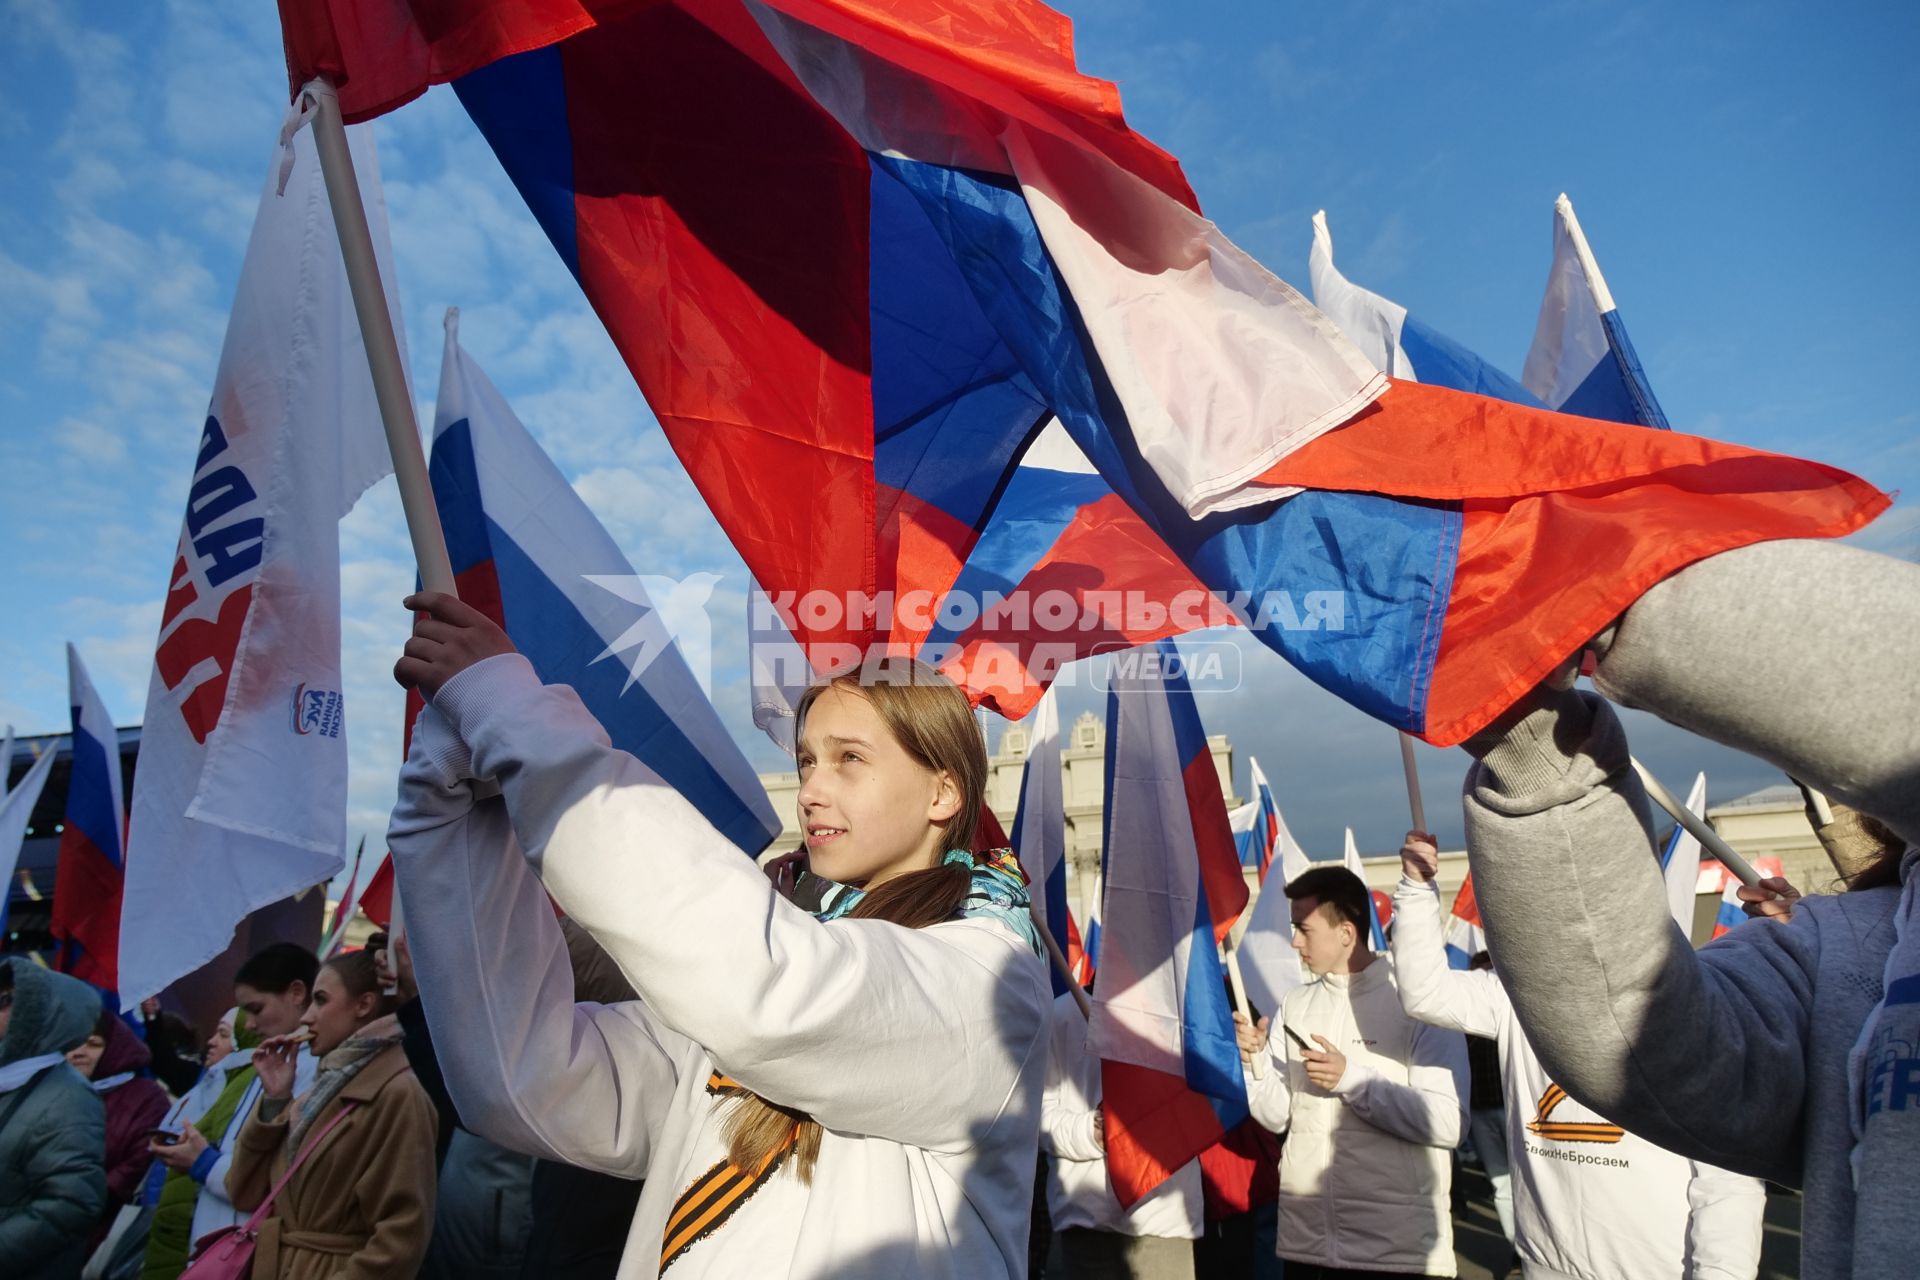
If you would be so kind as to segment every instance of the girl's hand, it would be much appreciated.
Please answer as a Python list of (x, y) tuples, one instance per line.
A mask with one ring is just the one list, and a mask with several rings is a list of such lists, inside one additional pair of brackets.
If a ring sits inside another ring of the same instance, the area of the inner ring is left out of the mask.
[(1404, 876), (1417, 881), (1431, 881), (1437, 878), (1438, 868), (1437, 837), (1426, 832), (1411, 829), (1406, 835), (1400, 853)]
[(266, 1039), (254, 1050), (251, 1060), (262, 1083), (263, 1096), (281, 1101), (291, 1099), (295, 1076), (295, 1064), (299, 1049), (304, 1040), (289, 1035)]
[(770, 860), (763, 869), (780, 897), (790, 898), (798, 875), (806, 869), (806, 853), (803, 848)]
[(394, 677), (404, 688), (417, 689), (430, 701), (447, 681), (468, 667), (493, 656), (517, 651), (505, 632), (479, 611), (448, 594), (422, 591), (404, 599), (404, 606), (417, 612), (412, 635), (394, 669)]
[(150, 1141), (150, 1151), (155, 1159), (171, 1170), (184, 1173), (192, 1167), (201, 1154), (211, 1145), (189, 1120), (181, 1124), (181, 1139), (177, 1143), (163, 1144), (157, 1138)]
[(1770, 918), (1784, 924), (1790, 919), (1793, 908), (1803, 894), (1782, 877), (1769, 877), (1760, 881), (1757, 887), (1740, 886), (1736, 892), (1743, 905), (1742, 910), (1751, 918)]

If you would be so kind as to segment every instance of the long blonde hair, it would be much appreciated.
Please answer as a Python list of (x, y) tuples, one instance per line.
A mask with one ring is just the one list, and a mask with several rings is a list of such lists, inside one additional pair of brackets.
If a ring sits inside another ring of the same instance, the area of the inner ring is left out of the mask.
[[(795, 718), (795, 749), (812, 704), (830, 688), (867, 698), (894, 738), (915, 762), (933, 772), (945, 771), (953, 780), (962, 802), (943, 832), (942, 852), (973, 849), (988, 773), (984, 740), (965, 695), (948, 679), (919, 661), (883, 659), (867, 663), (857, 671), (811, 686), (799, 701)], [(822, 1127), (804, 1112), (781, 1106), (751, 1092), (735, 1099), (722, 1127), (730, 1162), (741, 1170), (758, 1170), (791, 1139), (798, 1177), (809, 1184), (821, 1145)], [(918, 929), (952, 918), (964, 900), (971, 882), (971, 869), (962, 863), (944, 863), (893, 877), (864, 896), (849, 913), (850, 918), (879, 920)]]

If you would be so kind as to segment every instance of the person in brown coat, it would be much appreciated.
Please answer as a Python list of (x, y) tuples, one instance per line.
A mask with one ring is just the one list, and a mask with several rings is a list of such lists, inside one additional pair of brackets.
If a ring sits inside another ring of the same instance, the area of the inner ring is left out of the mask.
[(253, 1055), (263, 1087), (261, 1101), (239, 1134), (227, 1186), (236, 1209), (256, 1209), (311, 1136), (321, 1133), (341, 1108), (353, 1103), (354, 1111), (326, 1136), (293, 1177), (262, 1228), (254, 1258), (253, 1280), (398, 1280), (415, 1275), (428, 1248), (434, 1215), (437, 1114), (405, 1060), (399, 1027), (379, 986), (372, 953), (361, 951), (335, 957), (321, 968), (303, 1025), (312, 1031), (311, 1051), (321, 1064), (311, 1090), (292, 1098), (297, 1037), (266, 1040)]

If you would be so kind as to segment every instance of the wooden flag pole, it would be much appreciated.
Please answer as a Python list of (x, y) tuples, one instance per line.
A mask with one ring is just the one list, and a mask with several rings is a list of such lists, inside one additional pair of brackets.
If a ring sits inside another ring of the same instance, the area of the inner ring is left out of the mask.
[(1743, 857), (1735, 851), (1700, 817), (1694, 814), (1676, 799), (1652, 773), (1636, 759), (1629, 759), (1650, 797), (1743, 883), (1749, 887), (1758, 887), (1761, 878), (1755, 868)]
[(1064, 953), (1045, 921), (1030, 903), (1030, 916), (1047, 950), (1054, 968), (1066, 982), (1084, 1018), (1091, 1018), (1091, 1004), (1085, 990), (1076, 982)]
[(301, 96), (313, 107), (312, 129), (349, 284), (422, 585), (425, 590), (458, 595), (443, 534), (433, 499), (419, 430), (335, 91), (323, 78), (303, 85)]
[[(1237, 956), (1237, 947), (1230, 936), (1228, 944), (1224, 949), (1229, 980), (1237, 1012), (1248, 1021), (1249, 1026), (1254, 1024)], [(1267, 1054), (1261, 1052), (1251, 1055), (1251, 1070), (1254, 1080), (1264, 1079)]]
[(1420, 789), (1417, 765), (1414, 752), (1413, 738), (1405, 732), (1399, 732), (1399, 737), (1402, 761), (1412, 820), (1414, 828), (1422, 832), (1428, 831)]
[[(311, 80), (300, 89), (303, 102), (313, 108), (311, 126), (392, 462), (422, 589), (452, 595), (458, 594), (442, 527), (433, 498), (424, 451), (403, 364), (334, 87), (323, 79)], [(396, 875), (388, 944), (397, 967), (397, 947), (405, 927)]]

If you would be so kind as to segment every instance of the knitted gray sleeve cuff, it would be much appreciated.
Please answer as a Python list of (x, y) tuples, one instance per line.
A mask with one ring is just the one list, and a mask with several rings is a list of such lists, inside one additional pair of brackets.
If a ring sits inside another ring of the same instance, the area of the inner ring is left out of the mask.
[(1469, 776), (1469, 785), (1478, 801), (1497, 812), (1519, 814), (1536, 812), (1574, 801), (1629, 764), (1625, 733), (1611, 708), (1599, 696), (1574, 690), (1539, 691), (1537, 703), (1482, 752), (1480, 764)]

